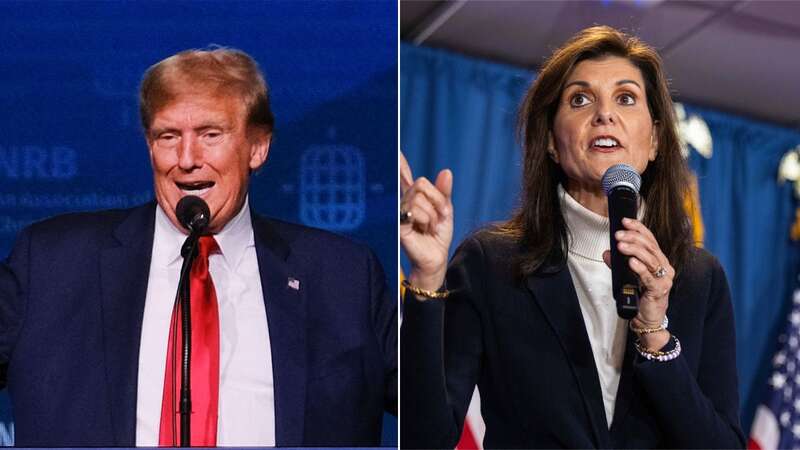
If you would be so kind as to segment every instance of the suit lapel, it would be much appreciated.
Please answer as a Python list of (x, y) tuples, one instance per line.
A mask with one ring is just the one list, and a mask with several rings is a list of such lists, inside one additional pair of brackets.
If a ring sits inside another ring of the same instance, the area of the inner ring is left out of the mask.
[(278, 234), (276, 229), (267, 220), (253, 215), (254, 236), (269, 331), (270, 342), (272, 353), (275, 401), (276, 446), (298, 446), (303, 444), (306, 389), (306, 299), (304, 293), (304, 284), (310, 281), (303, 278), (301, 273), (294, 270), (289, 263), (290, 247)]
[(136, 412), (139, 348), (141, 331), (152, 249), (155, 212), (155, 202), (132, 210), (130, 214), (114, 231), (115, 243), (102, 250), (100, 262), (100, 275), (106, 372), (111, 401), (111, 417), (116, 445), (135, 446)]
[(596, 445), (600, 448), (607, 448), (610, 444), (610, 437), (608, 431), (598, 374), (576, 293), (568, 270), (565, 266), (556, 272), (545, 274), (538, 274), (528, 277), (527, 284), (535, 299), (558, 338), (576, 379), (578, 387), (591, 423)]
[(636, 353), (634, 345), (635, 334), (629, 331), (627, 334), (626, 346), (615, 405), (613, 420), (611, 430), (612, 436), (621, 425), (620, 425), (629, 411), (634, 399), (634, 388), (633, 363)]

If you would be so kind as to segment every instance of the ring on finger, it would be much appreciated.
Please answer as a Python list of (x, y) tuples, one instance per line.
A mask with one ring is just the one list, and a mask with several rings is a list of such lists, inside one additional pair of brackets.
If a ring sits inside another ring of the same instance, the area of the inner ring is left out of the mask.
[(399, 215), (400, 223), (403, 224), (410, 222), (412, 215), (411, 211), (401, 209)]
[(651, 274), (656, 278), (660, 278), (664, 277), (667, 273), (667, 271), (663, 266), (659, 266), (656, 271)]

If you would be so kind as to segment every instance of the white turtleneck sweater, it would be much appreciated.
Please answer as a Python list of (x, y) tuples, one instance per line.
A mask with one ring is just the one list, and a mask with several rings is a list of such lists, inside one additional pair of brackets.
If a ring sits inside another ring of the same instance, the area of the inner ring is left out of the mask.
[(587, 209), (570, 196), (560, 185), (559, 192), (562, 209), (569, 232), (569, 251), (567, 261), (572, 280), (576, 291), (600, 382), (608, 428), (612, 423), (627, 335), (627, 321), (617, 316), (615, 300), (612, 295), (611, 271), (602, 259), (603, 252), (609, 249), (609, 219)]

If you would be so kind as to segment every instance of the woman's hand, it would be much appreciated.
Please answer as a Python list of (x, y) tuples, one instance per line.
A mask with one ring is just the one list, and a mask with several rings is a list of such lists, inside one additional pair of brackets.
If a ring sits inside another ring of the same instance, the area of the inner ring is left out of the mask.
[[(616, 236), (618, 250), (623, 254), (630, 256), (629, 261), (630, 268), (638, 275), (642, 288), (638, 314), (632, 321), (633, 326), (637, 328), (657, 328), (662, 324), (669, 302), (669, 296), (673, 283), (675, 271), (650, 230), (638, 220), (626, 218), (622, 220), (625, 230), (618, 230)], [(642, 344), (651, 350), (660, 350), (669, 340), (670, 334), (667, 330), (654, 333), (644, 334), (640, 336)], [(606, 262), (610, 267), (610, 252), (603, 255)]]
[(412, 265), (408, 280), (412, 285), (425, 290), (437, 290), (443, 285), (446, 272), (448, 253), (453, 234), (453, 209), (451, 199), (453, 179), (452, 173), (448, 169), (442, 170), (438, 175), (434, 185), (424, 177), (414, 180), (411, 170), (401, 151), (400, 156), (400, 179), (402, 195), (400, 212), (410, 213), (409, 219), (400, 225), (400, 242)]

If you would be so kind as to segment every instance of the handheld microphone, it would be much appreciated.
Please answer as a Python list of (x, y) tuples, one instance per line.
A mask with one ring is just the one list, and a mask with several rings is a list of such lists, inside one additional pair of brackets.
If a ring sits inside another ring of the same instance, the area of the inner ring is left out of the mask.
[(602, 178), (602, 186), (608, 198), (608, 210), (610, 233), (610, 243), (612, 282), (612, 292), (616, 302), (618, 316), (628, 320), (633, 318), (638, 314), (639, 298), (639, 279), (629, 266), (630, 257), (619, 252), (615, 235), (618, 230), (623, 230), (622, 218), (637, 218), (639, 190), (641, 186), (641, 178), (634, 168), (625, 164), (616, 164), (607, 169)]
[(210, 224), (210, 211), (206, 202), (198, 196), (188, 195), (180, 199), (176, 207), (176, 215), (180, 223), (188, 230), (193, 233), (200, 233)]

